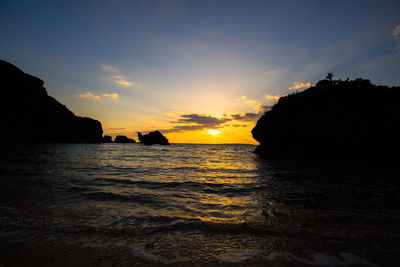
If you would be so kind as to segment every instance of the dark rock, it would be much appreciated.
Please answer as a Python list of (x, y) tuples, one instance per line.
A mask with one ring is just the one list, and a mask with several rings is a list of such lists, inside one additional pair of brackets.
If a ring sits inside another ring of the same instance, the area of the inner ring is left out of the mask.
[(106, 135), (104, 136), (103, 137), (102, 142), (105, 143), (112, 143), (113, 141), (112, 142), (112, 137), (107, 135)]
[(101, 142), (103, 133), (101, 123), (94, 119), (76, 116), (76, 115), (55, 99), (47, 94), (46, 90), (43, 86), (44, 82), (38, 78), (25, 73), (10, 63), (0, 60), (0, 76), (1, 92), (2, 96), (0, 102), (0, 117), (2, 128), (0, 135), (1, 140), (11, 142)]
[(116, 143), (135, 143), (137, 142), (133, 139), (129, 138), (126, 136), (119, 135), (117, 136), (116, 137), (114, 141)]
[(168, 139), (164, 136), (163, 136), (161, 132), (157, 131), (153, 131), (143, 135), (139, 132), (138, 133), (138, 138), (140, 142), (146, 145), (158, 144), (163, 145), (169, 145)]
[(354, 156), (361, 155), (391, 156), (396, 154), (400, 146), (400, 87), (377, 86), (364, 79), (342, 81), (338, 80), (334, 81), (325, 80), (318, 82), (316, 86), (300, 92), (296, 92), (282, 98), (267, 112), (260, 118), (252, 131), (253, 136), (260, 144), (254, 152), (258, 154), (309, 155), (330, 155), (342, 157), (348, 155)]

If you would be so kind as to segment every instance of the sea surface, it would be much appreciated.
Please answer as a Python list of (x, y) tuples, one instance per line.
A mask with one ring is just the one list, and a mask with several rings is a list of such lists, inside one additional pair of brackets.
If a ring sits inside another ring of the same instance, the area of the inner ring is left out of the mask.
[(24, 242), (52, 242), (90, 248), (128, 248), (133, 255), (155, 263), (175, 264), (194, 263), (225, 263), (297, 265), (336, 266), (362, 265), (367, 266), (396, 266), (400, 261), (400, 173), (398, 164), (340, 160), (271, 159), (252, 154), (255, 145), (215, 145), (181, 144), (145, 146), (138, 144), (36, 144), (2, 148), (0, 156), (0, 241), (13, 243)]

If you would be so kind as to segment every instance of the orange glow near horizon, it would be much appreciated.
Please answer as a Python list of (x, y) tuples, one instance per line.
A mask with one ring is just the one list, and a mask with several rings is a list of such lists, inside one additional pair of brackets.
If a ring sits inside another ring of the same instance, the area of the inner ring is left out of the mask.
[[(141, 133), (146, 133), (150, 131), (160, 130), (170, 143), (191, 143), (214, 144), (232, 144), (236, 143), (241, 144), (251, 144), (258, 145), (257, 141), (253, 139), (251, 132), (252, 128), (255, 126), (255, 122), (248, 122), (244, 123), (236, 122), (234, 124), (224, 125), (217, 129), (211, 129), (205, 128), (205, 129), (170, 132), (161, 130), (164, 128), (168, 129), (168, 125), (161, 125), (157, 127), (135, 128), (137, 127), (115, 128), (108, 128), (106, 123), (105, 126), (103, 135), (109, 135), (114, 138), (118, 135), (124, 135), (137, 141), (137, 128)], [(155, 120), (152, 125), (158, 125)]]
[(216, 131), (214, 134), (209, 131), (212, 129), (193, 131), (179, 132), (173, 133), (169, 133), (165, 134), (171, 143), (192, 143), (215, 144), (231, 144), (235, 143), (246, 144), (258, 144), (258, 142), (252, 138), (251, 133), (253, 127), (225, 127), (221, 129), (217, 130), (213, 130), (212, 132)]
[(138, 141), (137, 132), (146, 133), (153, 131), (158, 130), (168, 139), (170, 143), (191, 143), (214, 144), (253, 144), (257, 145), (258, 143), (252, 136), (251, 131), (255, 125), (258, 118), (255, 113), (237, 113), (233, 112), (219, 113), (205, 113), (177, 112), (172, 111), (143, 117), (134, 115), (123, 117), (119, 120), (114, 120), (104, 119), (103, 129), (104, 131), (103, 135), (109, 135), (114, 138), (118, 135), (125, 135)]

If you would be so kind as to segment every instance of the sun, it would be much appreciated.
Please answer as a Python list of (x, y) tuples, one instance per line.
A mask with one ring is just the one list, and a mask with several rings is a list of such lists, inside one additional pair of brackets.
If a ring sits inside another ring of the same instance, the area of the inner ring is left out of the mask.
[(208, 129), (207, 133), (208, 131), (208, 134), (210, 134), (214, 136), (220, 133), (218, 132), (220, 131), (212, 129)]

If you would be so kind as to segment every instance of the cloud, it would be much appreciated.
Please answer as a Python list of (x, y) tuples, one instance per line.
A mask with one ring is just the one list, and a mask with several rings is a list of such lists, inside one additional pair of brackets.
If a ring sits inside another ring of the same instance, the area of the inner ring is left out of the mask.
[(258, 120), (258, 118), (262, 115), (259, 113), (237, 113), (235, 114), (231, 114), (232, 119), (236, 121), (254, 121)]
[(114, 82), (119, 85), (129, 87), (134, 85), (137, 83), (130, 81), (128, 81), (125, 76), (121, 75), (115, 75), (114, 77), (113, 75)]
[[(263, 113), (241, 113), (223, 114), (223, 117), (216, 117), (204, 114), (183, 114), (179, 112), (170, 111), (166, 114), (176, 117), (169, 123), (175, 124), (171, 128), (160, 130), (166, 133), (176, 132), (191, 131), (209, 129), (217, 129), (230, 126), (235, 127), (247, 127), (247, 124), (243, 124), (243, 122), (254, 122), (258, 120)], [(238, 122), (233, 124), (225, 124), (228, 122)], [(270, 106), (263, 106), (266, 107)]]
[(173, 123), (192, 123), (196, 124), (201, 125), (205, 128), (220, 128), (220, 125), (228, 121), (230, 121), (230, 119), (226, 118), (219, 118), (205, 115), (195, 114), (185, 114), (180, 116), (180, 118), (175, 121), (170, 121)]
[(396, 36), (400, 35), (400, 25), (397, 25), (393, 31), (392, 35), (393, 33), (393, 36), (397, 37)]
[(267, 94), (266, 96), (265, 94), (266, 99), (271, 100), (279, 100), (279, 98), (280, 98), (285, 95), (271, 95)]
[(125, 128), (107, 128), (109, 130), (114, 131), (118, 130), (116, 131), (124, 130), (128, 130)]
[(104, 97), (117, 98), (120, 96), (116, 93), (103, 93), (102, 96)]
[(259, 104), (255, 107), (255, 111), (259, 113), (264, 113), (271, 109), (272, 106), (262, 105), (263, 104)]
[(222, 128), (224, 123), (233, 120), (230, 118), (225, 117), (223, 118), (219, 118), (207, 115), (201, 114), (177, 114), (172, 112), (168, 112), (171, 114), (178, 115), (178, 117), (170, 122), (174, 124), (182, 124), (180, 125), (175, 125), (171, 128), (163, 130), (163, 132), (176, 132), (189, 131), (207, 129), (215, 129)]
[(173, 116), (180, 115), (184, 114), (185, 113), (174, 111), (167, 111), (166, 114), (169, 115)]
[(104, 97), (114, 98), (115, 99), (119, 97), (119, 95), (115, 93), (103, 93), (102, 96), (96, 95), (95, 96), (92, 92), (88, 92), (85, 94), (80, 94), (79, 97), (82, 98), (86, 98), (95, 100), (100, 101)]
[(394, 36), (398, 43), (397, 47), (396, 45), (396, 50), (400, 51), (400, 25), (397, 25), (393, 31), (392, 35)]
[(82, 98), (88, 98), (96, 100), (100, 100), (100, 96), (96, 95), (92, 94), (94, 93), (88, 92), (85, 94), (80, 94), (79, 97)]
[(258, 101), (253, 99), (248, 99), (248, 97), (244, 95), (242, 96), (241, 97), (236, 99), (237, 102), (240, 102), (248, 104), (253, 105), (258, 103)]
[(236, 101), (241, 102), (246, 100), (247, 98), (248, 97), (244, 95), (236, 99)]
[(307, 88), (311, 87), (311, 83), (309, 82), (304, 83), (302, 82), (293, 82), (293, 85), (287, 89), (290, 90), (294, 90), (298, 89)]
[(102, 64), (101, 67), (107, 74), (112, 80), (114, 84), (126, 87), (130, 87), (132, 86), (139, 85), (140, 83), (129, 80), (127, 76), (122, 75), (117, 68), (110, 65)]
[(267, 76), (275, 75), (279, 74), (279, 71), (277, 70), (268, 70), (270, 71), (265, 71), (263, 74)]
[(118, 70), (114, 67), (109, 65), (103, 64), (101, 64), (101, 68), (105, 71), (111, 74), (117, 74), (118, 72)]

